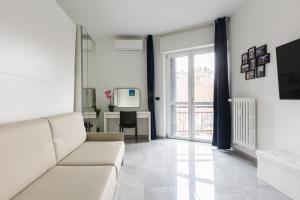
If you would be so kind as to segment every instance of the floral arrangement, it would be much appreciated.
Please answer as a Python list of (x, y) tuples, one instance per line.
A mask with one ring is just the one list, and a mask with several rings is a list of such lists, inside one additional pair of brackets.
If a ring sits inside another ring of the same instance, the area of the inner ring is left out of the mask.
[(110, 89), (106, 89), (108, 90), (105, 90), (104, 94), (105, 96), (109, 101), (108, 107), (110, 112), (113, 112), (115, 107), (112, 102), (112, 95), (113, 97), (112, 92)]
[(113, 106), (112, 101), (112, 91), (110, 89), (106, 89), (108, 90), (105, 90), (104, 94), (105, 96), (109, 101), (109, 105), (107, 106)]

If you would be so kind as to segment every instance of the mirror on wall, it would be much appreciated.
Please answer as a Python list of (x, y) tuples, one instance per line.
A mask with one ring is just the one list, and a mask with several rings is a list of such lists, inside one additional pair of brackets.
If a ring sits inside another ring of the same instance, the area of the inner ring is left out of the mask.
[[(82, 78), (83, 90), (87, 88), (96, 88), (96, 43), (83, 27), (82, 30), (82, 34), (81, 38), (82, 46), (82, 52), (81, 50), (82, 56), (81, 54), (82, 60), (81, 58), (82, 66)], [(85, 107), (85, 105), (82, 106)]]
[(99, 130), (98, 125), (100, 109), (97, 108), (96, 101), (96, 47), (96, 43), (86, 30), (81, 25), (81, 61), (82, 83), (82, 109), (85, 125), (87, 132), (95, 132)]
[(140, 107), (140, 98), (141, 94), (140, 93), (140, 89), (136, 88), (115, 88), (113, 92), (114, 104), (116, 107), (121, 108), (136, 108)]
[(83, 112), (93, 112), (95, 111), (96, 103), (96, 89), (94, 88), (83, 88), (82, 98), (83, 100)]

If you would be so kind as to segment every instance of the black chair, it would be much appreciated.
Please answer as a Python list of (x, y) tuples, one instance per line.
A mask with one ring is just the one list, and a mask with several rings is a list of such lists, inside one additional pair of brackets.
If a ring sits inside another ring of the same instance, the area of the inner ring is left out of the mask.
[(120, 123), (119, 128), (120, 126), (120, 132), (124, 132), (124, 128), (135, 128), (135, 137), (136, 143), (138, 139), (137, 136), (137, 115), (136, 111), (128, 112), (121, 111), (120, 114)]

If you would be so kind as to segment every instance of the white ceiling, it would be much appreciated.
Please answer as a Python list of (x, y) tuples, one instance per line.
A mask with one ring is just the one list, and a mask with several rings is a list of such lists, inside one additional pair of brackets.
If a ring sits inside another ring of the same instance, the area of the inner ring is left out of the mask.
[(83, 25), (92, 36), (97, 37), (101, 35), (111, 35), (118, 36), (122, 35), (131, 36), (143, 36), (149, 34), (158, 34), (171, 32), (194, 27), (202, 26), (213, 22), (216, 18), (224, 16), (230, 16), (244, 4), (250, 0), (56, 0), (68, 14), (73, 19), (75, 23)]

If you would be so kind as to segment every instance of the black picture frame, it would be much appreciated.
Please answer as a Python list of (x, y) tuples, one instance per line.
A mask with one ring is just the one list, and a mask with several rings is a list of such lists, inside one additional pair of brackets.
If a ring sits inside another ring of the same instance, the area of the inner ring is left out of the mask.
[(250, 72), (252, 70), (256, 70), (257, 65), (257, 61), (255, 57), (253, 60), (252, 58), (249, 62), (249, 66)]
[(264, 46), (259, 46), (261, 47), (256, 48), (256, 57), (257, 57), (267, 54), (267, 45), (262, 45)]
[(259, 65), (261, 66), (257, 66), (256, 72), (256, 76), (257, 78), (261, 78), (266, 76), (266, 69), (265, 65)]
[(242, 65), (244, 65), (248, 64), (249, 60), (248, 55), (248, 53), (244, 53), (244, 55), (243, 53), (241, 57), (242, 61)]
[(249, 61), (255, 58), (256, 58), (256, 46), (253, 47), (249, 49), (248, 50), (248, 59)]
[(255, 79), (256, 75), (256, 74), (255, 70), (252, 70), (245, 73), (245, 80), (248, 80)]
[(266, 65), (264, 64), (270, 63), (270, 53), (268, 53), (263, 55), (262, 55), (258, 57), (257, 58), (257, 66)]
[(241, 68), (241, 73), (244, 73), (249, 71), (250, 69), (250, 65), (248, 64), (244, 64), (246, 65), (242, 65)]

